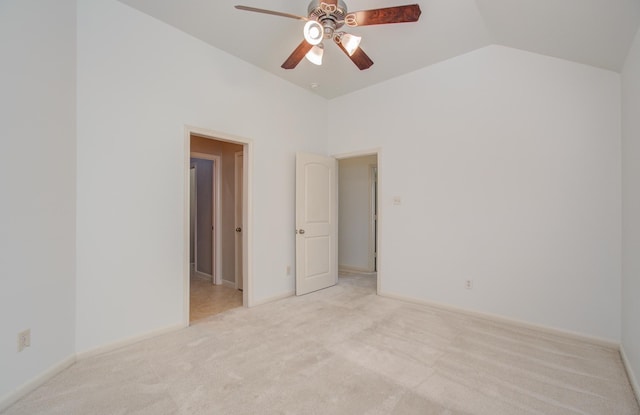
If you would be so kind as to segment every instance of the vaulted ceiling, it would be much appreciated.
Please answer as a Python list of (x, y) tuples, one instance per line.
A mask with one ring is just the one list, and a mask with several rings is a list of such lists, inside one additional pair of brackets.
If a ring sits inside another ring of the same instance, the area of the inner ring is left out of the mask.
[(120, 0), (120, 1), (275, 75), (330, 99), (491, 44), (503, 45), (620, 72), (640, 21), (640, 0), (345, 0), (349, 11), (353, 11), (418, 3), (422, 12), (419, 22), (350, 28), (345, 28), (349, 32), (363, 37), (361, 47), (375, 63), (371, 68), (361, 71), (333, 44), (326, 44), (322, 67), (303, 60), (294, 70), (284, 70), (280, 66), (302, 39), (303, 21), (238, 10), (233, 7), (238, 4), (306, 16), (308, 0)]

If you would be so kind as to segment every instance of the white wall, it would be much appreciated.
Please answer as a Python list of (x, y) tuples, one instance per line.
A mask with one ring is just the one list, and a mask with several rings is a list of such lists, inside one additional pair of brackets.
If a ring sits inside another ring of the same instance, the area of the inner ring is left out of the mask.
[(632, 375), (638, 393), (638, 383), (640, 379), (640, 314), (640, 115), (640, 30), (637, 34), (623, 70), (622, 79), (622, 225), (623, 232), (622, 259), (622, 348), (633, 371)]
[[(0, 409), (20, 386), (74, 355), (75, 291), (75, 183), (76, 160), (75, 113), (75, 0), (48, 2), (25, 0), (3, 0), (0, 4), (0, 193), (0, 392)], [(32, 346), (17, 354), (17, 332), (31, 328)]]
[(370, 243), (370, 237), (373, 238), (370, 227), (371, 209), (371, 192), (370, 171), (371, 165), (377, 165), (377, 156), (370, 156), (358, 157), (339, 160), (339, 268), (366, 271), (374, 271), (369, 263), (370, 253), (374, 247)]
[(327, 108), (325, 100), (226, 54), (135, 10), (113, 0), (78, 1), (78, 171), (77, 352), (82, 352), (139, 334), (182, 323), (184, 187), (184, 124), (213, 130), (253, 140), (253, 244), (254, 300), (258, 301), (292, 291), (294, 287), (293, 275), (286, 276), (286, 266), (294, 264), (294, 151), (326, 153), (326, 127), (308, 129), (308, 121)]
[[(379, 160), (380, 248), (381, 291), (497, 315), (618, 342), (620, 338), (621, 265), (620, 122), (620, 77), (616, 73), (504, 47), (490, 46), (331, 101), (329, 107), (329, 151), (332, 155), (381, 146), (383, 157)], [(466, 278), (474, 281), (473, 290), (463, 289)], [(392, 206), (393, 196), (401, 196), (403, 205)], [(342, 108), (349, 108), (350, 118), (341, 116)]]

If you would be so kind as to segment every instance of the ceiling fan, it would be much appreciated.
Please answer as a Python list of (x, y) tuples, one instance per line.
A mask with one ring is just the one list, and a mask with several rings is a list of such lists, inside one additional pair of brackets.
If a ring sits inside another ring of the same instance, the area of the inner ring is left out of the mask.
[(240, 5), (235, 5), (236, 9), (273, 15), (306, 21), (303, 31), (304, 39), (280, 67), (287, 69), (294, 69), (304, 57), (317, 65), (321, 65), (324, 46), (321, 42), (325, 39), (332, 39), (361, 71), (372, 66), (373, 62), (369, 57), (359, 46), (361, 38), (338, 30), (344, 25), (351, 27), (397, 23), (416, 22), (419, 18), (421, 11), (418, 4), (407, 5), (351, 12), (347, 12), (347, 5), (342, 0), (312, 0), (309, 5), (307, 17), (286, 13)]

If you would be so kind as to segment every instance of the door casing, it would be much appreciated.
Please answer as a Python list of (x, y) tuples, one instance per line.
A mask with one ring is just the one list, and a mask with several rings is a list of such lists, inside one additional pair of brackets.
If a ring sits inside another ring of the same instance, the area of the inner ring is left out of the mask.
[[(235, 171), (234, 178), (234, 193), (235, 197), (234, 204), (234, 220), (236, 229), (235, 242), (235, 288), (244, 290), (243, 279), (241, 278), (243, 266), (242, 259), (243, 255), (242, 254), (242, 236), (244, 224), (242, 216), (242, 206), (241, 208), (243, 197), (242, 192), (243, 170), (243, 152), (236, 152), (234, 155), (234, 167)], [(237, 228), (241, 228), (241, 232), (237, 232)]]
[(190, 140), (192, 135), (196, 135), (213, 140), (235, 143), (243, 146), (243, 207), (242, 212), (244, 228), (242, 233), (243, 249), (242, 268), (243, 288), (243, 307), (252, 307), (254, 302), (253, 295), (252, 236), (252, 167), (251, 163), (253, 151), (253, 143), (250, 139), (193, 126), (185, 125), (183, 146), (184, 150), (183, 187), (184, 191), (183, 198), (183, 320), (183, 326), (189, 326), (190, 295), (190, 254), (189, 250), (190, 224), (189, 194), (191, 145)]
[(378, 191), (377, 184), (377, 159), (375, 164), (371, 164), (368, 166), (369, 172), (369, 234), (368, 242), (369, 244), (368, 248), (369, 256), (368, 264), (370, 272), (376, 272), (377, 270), (376, 262), (377, 252), (377, 244), (376, 237), (378, 225), (377, 224), (377, 212), (378, 204), (377, 195)]

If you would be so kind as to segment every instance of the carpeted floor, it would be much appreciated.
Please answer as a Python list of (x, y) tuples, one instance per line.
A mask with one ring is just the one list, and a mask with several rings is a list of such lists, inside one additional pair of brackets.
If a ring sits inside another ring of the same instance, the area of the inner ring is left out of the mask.
[(26, 414), (340, 414), (430, 414), (467, 415), (562, 414), (639, 415), (639, 410), (617, 351), (568, 338), (375, 296), (375, 277), (352, 275), (341, 277), (338, 286), (300, 297), (295, 297), (250, 309), (239, 308), (208, 318), (189, 328), (151, 339), (102, 355), (80, 361), (8, 409), (5, 415)]

